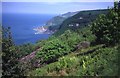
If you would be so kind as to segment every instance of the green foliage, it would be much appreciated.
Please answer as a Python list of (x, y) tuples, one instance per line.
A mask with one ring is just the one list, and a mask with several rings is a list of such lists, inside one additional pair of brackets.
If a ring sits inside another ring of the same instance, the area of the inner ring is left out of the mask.
[(101, 15), (93, 22), (91, 26), (91, 31), (92, 29), (93, 34), (96, 34), (94, 35), (98, 38), (96, 38), (96, 42), (103, 43), (109, 45), (113, 44), (111, 45), (113, 45), (119, 42), (120, 42), (120, 21), (119, 23), (120, 19), (120, 12), (116, 10), (113, 8), (114, 9), (109, 9), (109, 11), (107, 15), (101, 14), (103, 15)]
[(33, 71), (30, 72), (26, 75), (31, 76), (46, 76), (48, 72), (50, 72), (56, 69), (55, 68), (56, 63), (55, 62), (50, 64), (47, 66), (42, 67), (44, 68), (38, 68)]
[[(47, 40), (38, 41), (35, 45), (31, 44), (26, 44), (18, 46), (14, 46), (11, 35), (10, 28), (6, 29), (3, 29), (3, 38), (2, 42), (3, 48), (3, 71), (4, 71), (3, 75), (16, 75), (20, 72), (22, 71), (22, 75), (27, 73), (29, 71), (31, 72), (27, 75), (37, 76), (54, 75), (66, 75), (73, 76), (71, 75), (78, 76), (90, 75), (94, 76), (103, 75), (103, 76), (110, 75), (118, 75), (118, 65), (119, 65), (117, 56), (118, 54), (118, 46), (112, 47), (99, 48), (92, 53), (89, 53), (85, 55), (80, 55), (79, 53), (89, 52), (91, 48), (93, 50), (98, 46), (89, 47), (89, 49), (80, 50), (71, 56), (70, 53), (75, 51), (76, 45), (83, 41), (86, 41), (91, 42), (95, 40), (95, 35), (97, 40), (101, 42), (99, 43), (104, 43), (108, 45), (114, 44), (118, 42), (119, 42), (120, 34), (120, 22), (119, 24), (120, 18), (120, 13), (117, 8), (114, 9), (110, 9), (109, 12), (108, 12), (108, 10), (85, 11), (80, 12), (77, 14), (65, 20), (60, 26), (53, 28), (53, 30), (57, 28), (58, 29), (59, 27), (59, 31), (53, 35)], [(37, 51), (38, 49), (40, 50), (36, 53), (36, 57), (32, 60), (26, 63), (18, 63), (18, 58), (25, 56), (34, 51)], [(40, 65), (49, 64), (47, 65), (42, 67), (34, 70), (33, 71), (34, 67), (32, 67), (32, 66), (34, 62), (40, 60)], [(98, 17), (91, 25), (92, 25), (91, 30), (88, 24), (96, 18), (100, 13), (104, 13)], [(59, 22), (61, 20), (54, 20), (55, 22)], [(73, 26), (69, 27), (71, 23)], [(76, 24), (80, 24), (77, 27)], [(109, 14), (105, 15), (103, 15), (107, 13)], [(17, 69), (18, 70), (20, 71), (18, 73)], [(33, 70), (32, 72), (29, 70)]]
[[(114, 76), (118, 75), (119, 64), (118, 62), (119, 48), (118, 46), (114, 46), (110, 47), (110, 45), (117, 44), (115, 43), (119, 42), (120, 35), (120, 31), (119, 24), (120, 26), (119, 20), (120, 22), (119, 12), (116, 7), (116, 9), (111, 9), (109, 10), (107, 15), (103, 15), (107, 13), (106, 12), (98, 17), (95, 21), (91, 24), (92, 26), (76, 28), (74, 27), (68, 27), (69, 23), (70, 24), (80, 23), (82, 21), (78, 20), (77, 20), (80, 15), (80, 13), (72, 17), (67, 20), (65, 20), (61, 26), (60, 31), (59, 31), (52, 37), (45, 42), (43, 46), (41, 51), (38, 52), (36, 56), (42, 60), (41, 62), (48, 63), (56, 61), (55, 63), (50, 64), (38, 69), (32, 71), (30, 74), (31, 75), (41, 76), (46, 75), (61, 75), (66, 76), (64, 75), (73, 76), (106, 76), (111, 75), (109, 76)], [(70, 52), (72, 52), (76, 45), (77, 44), (82, 41), (89, 41), (91, 42), (95, 40), (95, 36), (98, 43), (101, 43), (109, 45), (109, 47), (100, 47), (96, 45), (92, 47), (89, 48), (89, 49), (79, 50), (79, 52), (73, 54), (73, 56), (70, 56)], [(86, 16), (83, 18), (87, 18), (90, 17), (91, 13), (87, 13), (89, 12), (85, 13), (90, 16)], [(85, 24), (80, 26), (84, 26), (86, 23), (84, 19), (81, 23), (85, 22)], [(88, 20), (90, 24), (90, 22), (89, 18), (87, 21), (88, 24)], [(99, 13), (94, 13), (97, 15), (99, 15)], [(91, 51), (90, 49), (92, 49), (93, 52), (89, 52)], [(82, 53), (84, 55), (82, 55), (78, 53)], [(68, 54), (67, 56), (63, 56), (66, 54)], [(64, 57), (60, 58), (58, 58), (62, 56)]]
[[(45, 62), (46, 61), (48, 62), (48, 61), (52, 61), (52, 60), (54, 61), (55, 60), (59, 57), (65, 54), (68, 52), (69, 53), (70, 49), (69, 49), (70, 47), (67, 45), (67, 43), (64, 42), (64, 41), (61, 41), (60, 39), (56, 38), (45, 43), (45, 45), (42, 46), (43, 47), (42, 50), (40, 50), (40, 52), (37, 53), (37, 56), (39, 58), (45, 59), (43, 60)], [(55, 59), (53, 60), (53, 59)]]
[(15, 46), (17, 54), (16, 56), (19, 58), (20, 58), (29, 54), (34, 51), (35, 51), (37, 46), (36, 46), (33, 44), (27, 43), (29, 44), (24, 44), (19, 46)]
[(73, 68), (78, 65), (79, 65), (78, 60), (79, 62), (78, 58), (74, 57), (63, 57), (58, 60), (57, 67), (56, 66), (57, 70), (60, 70), (68, 68)]
[[(81, 55), (79, 56), (74, 55), (72, 56), (68, 55), (61, 58), (56, 62), (49, 64), (41, 68), (38, 68), (29, 73), (28, 75), (37, 76), (46, 76), (50, 74), (53, 76), (55, 75), (57, 76), (61, 74), (60, 71), (67, 72), (65, 73), (69, 76), (117, 76), (118, 74), (118, 69), (119, 65), (118, 60), (118, 56), (119, 50), (118, 52), (119, 47), (117, 46), (113, 47), (100, 48), (98, 49), (94, 52), (90, 54), (82, 56)], [(63, 76), (65, 76), (64, 74)]]
[[(56, 61), (57, 59), (58, 58), (64, 55), (68, 54), (75, 49), (76, 45), (82, 41), (93, 41), (95, 39), (91, 32), (90, 32), (89, 28), (84, 28), (80, 30), (80, 31), (84, 33), (79, 33), (79, 34), (75, 32), (69, 30), (65, 31), (66, 32), (58, 37), (54, 37), (54, 36), (48, 39), (44, 44), (43, 46), (42, 44), (42, 48), (38, 53), (37, 51), (36, 57), (40, 59), (41, 59), (41, 63), (48, 63)], [(86, 38), (83, 37), (83, 34), (86, 35)], [(86, 33), (85, 33), (82, 31), (86, 31)]]
[(80, 69), (82, 70), (78, 70), (79, 75), (93, 75), (91, 76), (98, 75), (102, 75), (104, 76), (111, 75), (113, 76), (118, 75), (118, 71), (117, 73), (118, 69), (118, 64), (117, 59), (118, 59), (117, 57), (118, 51), (116, 47), (112, 48), (101, 48), (94, 52), (94, 53), (87, 56), (79, 57), (84, 60), (83, 61), (81, 64)]
[(12, 40), (11, 32), (10, 31), (10, 27), (6, 28), (3, 28), (2, 31), (2, 69), (3, 71), (2, 75), (5, 76), (15, 76), (20, 75), (20, 71), (18, 71), (19, 69), (17, 65), (18, 63), (17, 59), (19, 59), (15, 56), (17, 55), (16, 50), (14, 44)]
[(67, 56), (68, 57), (63, 57), (58, 60), (58, 61), (45, 66), (41, 68), (36, 69), (33, 71), (28, 73), (28, 76), (32, 75), (33, 76), (47, 76), (52, 72), (57, 71), (53, 74), (55, 75), (58, 75), (60, 71), (65, 69), (70, 70), (66, 72), (70, 72), (71, 69), (77, 67), (79, 64), (79, 59), (77, 57), (73, 57)]
[[(93, 33), (91, 32), (89, 27), (81, 28), (82, 27), (75, 28), (77, 27), (73, 27), (71, 31), (71, 27), (70, 30), (65, 29), (61, 29), (59, 30), (60, 32), (64, 31), (64, 33), (60, 35), (59, 32), (56, 33), (57, 35), (58, 36), (54, 35), (47, 40), (43, 43), (42, 43), (41, 47), (42, 45), (42, 50), (39, 51), (36, 55), (37, 58), (41, 59), (41, 63), (45, 63), (44, 62), (48, 63), (56, 61), (57, 59), (58, 58), (69, 53), (75, 49), (76, 45), (82, 41), (93, 41), (95, 38), (95, 36), (91, 34)], [(102, 13), (106, 13), (107, 11), (108, 10), (103, 10), (99, 11), (99, 10), (97, 11), (93, 11), (95, 12), (91, 11), (81, 12), (74, 16), (70, 18), (69, 18), (68, 22), (67, 20), (63, 22), (64, 25), (63, 26), (67, 28), (68, 27), (69, 29), (68, 24), (71, 24), (71, 21), (75, 20), (76, 21), (72, 22), (72, 24), (76, 23), (74, 24), (78, 23), (81, 25), (79, 26), (83, 26), (86, 24), (82, 25), (80, 24), (82, 24), (86, 21), (87, 21), (88, 16), (89, 18), (90, 16), (91, 15), (95, 17), (93, 18), (92, 16), (91, 19), (88, 19), (89, 22), (86, 23), (88, 23), (92, 20), (95, 19), (97, 15), (101, 14)], [(82, 15), (84, 19), (82, 20), (81, 20), (77, 17), (82, 17)], [(93, 15), (92, 14), (89, 13), (93, 13)], [(77, 21), (79, 22), (76, 22)]]

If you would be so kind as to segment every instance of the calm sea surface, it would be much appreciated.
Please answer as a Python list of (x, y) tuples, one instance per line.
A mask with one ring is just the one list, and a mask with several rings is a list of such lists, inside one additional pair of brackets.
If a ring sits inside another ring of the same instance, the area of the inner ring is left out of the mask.
[(13, 39), (16, 45), (24, 44), (25, 43), (34, 43), (39, 40), (46, 39), (51, 35), (45, 34), (35, 34), (35, 30), (34, 32), (33, 28), (37, 28), (36, 27), (44, 25), (45, 23), (53, 17), (57, 15), (40, 14), (3, 14), (2, 17), (2, 24), (5, 28), (6, 27), (10, 26), (11, 27), (11, 31), (12, 33)]

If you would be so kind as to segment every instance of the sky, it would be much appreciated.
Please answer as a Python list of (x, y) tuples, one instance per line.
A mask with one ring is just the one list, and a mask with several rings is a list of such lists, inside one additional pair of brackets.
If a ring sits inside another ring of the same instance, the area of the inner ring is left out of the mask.
[[(111, 1), (109, 2), (97, 2), (99, 0), (97, 0), (94, 2), (77, 2), (78, 0), (56, 0), (58, 1), (54, 0), (44, 0), (40, 1), (42, 0), (37, 1), (39, 0), (34, 0), (34, 3), (33, 1), (32, 3), (33, 0), (24, 0), (25, 1), (23, 2), (22, 3), (23, 0), (5, 0), (2, 3), (2, 13), (29, 13), (44, 14), (63, 14), (68, 12), (72, 12), (86, 10), (102, 9), (107, 9), (108, 7), (109, 5), (109, 7), (113, 6), (113, 4), (112, 0), (105, 0), (107, 1)], [(89, 0), (90, 1), (94, 1), (96, 0)], [(84, 1), (88, 1), (88, 0), (84, 0)], [(21, 2), (20, 2), (18, 1), (22, 1)], [(28, 2), (24, 2), (26, 1)], [(79, 0), (80, 1), (82, 0)]]
[(113, 2), (115, 0), (1, 0), (4, 2)]

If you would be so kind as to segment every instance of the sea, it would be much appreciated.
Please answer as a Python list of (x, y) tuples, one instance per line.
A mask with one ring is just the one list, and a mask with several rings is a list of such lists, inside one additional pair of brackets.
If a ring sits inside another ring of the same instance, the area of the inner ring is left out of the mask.
[(28, 43), (32, 43), (33, 44), (40, 40), (48, 39), (51, 35), (49, 34), (35, 34), (35, 31), (33, 29), (37, 27), (43, 26), (46, 22), (55, 16), (57, 15), (49, 14), (28, 14), (12, 13), (5, 13), (3, 14), (2, 15), (2, 26), (5, 27), (11, 27), (12, 36), (13, 40), (16, 45), (20, 45)]

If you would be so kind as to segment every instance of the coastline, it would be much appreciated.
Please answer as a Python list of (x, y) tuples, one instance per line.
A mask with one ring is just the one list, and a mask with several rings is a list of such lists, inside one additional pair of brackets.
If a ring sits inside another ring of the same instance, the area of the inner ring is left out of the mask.
[(44, 26), (40, 26), (33, 29), (35, 32), (36, 30), (35, 34), (53, 34), (55, 32), (50, 30)]

